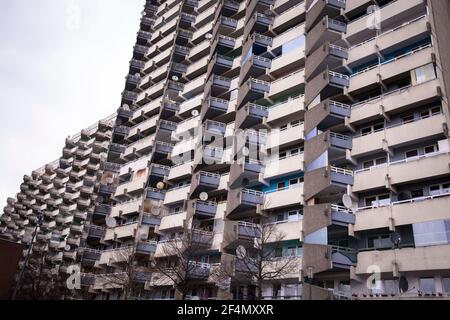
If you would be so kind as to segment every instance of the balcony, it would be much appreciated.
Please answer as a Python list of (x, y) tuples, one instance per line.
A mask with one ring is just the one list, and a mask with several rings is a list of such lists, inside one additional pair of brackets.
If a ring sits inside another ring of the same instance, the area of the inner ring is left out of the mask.
[(338, 16), (341, 14), (341, 10), (346, 8), (346, 1), (336, 0), (326, 0), (324, 1), (319, 1), (315, 2), (313, 6), (308, 9), (308, 13), (306, 16), (306, 29), (309, 31), (317, 22), (321, 20), (326, 16), (333, 18)]
[(307, 84), (307, 88), (305, 98), (305, 105), (309, 106), (317, 97), (320, 94), (321, 101), (325, 100), (333, 96), (338, 95), (343, 93), (344, 89), (349, 87), (350, 83), (350, 77), (346, 75), (327, 70), (312, 79)]
[(272, 60), (264, 57), (253, 54), (251, 54), (250, 58), (246, 59), (244, 64), (241, 67), (240, 77), (240, 81), (246, 81), (250, 77), (258, 78), (266, 74), (267, 70), (271, 68), (272, 64)]
[(279, 103), (268, 108), (268, 112), (267, 123), (273, 125), (271, 124), (275, 125), (281, 122), (285, 122), (284, 120), (288, 118), (293, 117), (297, 118), (300, 115), (304, 114), (304, 110), (303, 95), (297, 95), (289, 98)]
[(304, 209), (303, 230), (305, 234), (309, 235), (321, 229), (326, 228), (333, 226), (334, 230), (338, 230), (335, 228), (346, 228), (343, 230), (347, 231), (349, 225), (354, 225), (356, 217), (352, 211), (347, 209), (343, 207), (332, 204), (317, 204), (313, 206), (305, 206)]
[(328, 43), (327, 43), (317, 49), (311, 56), (306, 59), (305, 76), (306, 80), (310, 80), (318, 75), (327, 69), (332, 70), (342, 66), (344, 62), (348, 59), (349, 54), (348, 49), (341, 47)]
[(328, 156), (328, 162), (334, 162), (340, 159), (345, 159), (347, 152), (352, 149), (352, 137), (328, 131), (327, 131), (310, 139), (305, 142), (305, 161), (308, 166), (310, 164), (317, 159), (326, 152)]
[(136, 252), (137, 254), (141, 254), (148, 255), (153, 254), (156, 252), (157, 242), (155, 241), (140, 241), (139, 243), (138, 241), (136, 248)]
[(395, 28), (384, 31), (380, 34), (361, 43), (356, 44), (349, 49), (349, 53), (348, 64), (352, 66), (356, 64), (360, 64), (364, 59), (369, 59), (377, 57), (375, 52), (369, 56), (367, 56), (368, 53), (376, 44), (380, 53), (395, 46), (407, 47), (408, 45), (426, 37), (430, 34), (427, 26), (429, 22), (428, 16), (421, 16), (421, 17), (410, 20)]
[(156, 250), (155, 254), (155, 258), (159, 258), (177, 255), (177, 252), (183, 248), (183, 244), (181, 240), (179, 239), (170, 239), (172, 240), (160, 241), (159, 240)]
[(95, 239), (102, 239), (105, 234), (106, 231), (105, 228), (92, 225), (92, 226), (89, 227), (88, 232), (88, 238)]
[(63, 253), (63, 258), (67, 260), (74, 261), (76, 260), (77, 256), (77, 252), (75, 251), (67, 251)]
[(209, 92), (209, 94), (216, 97), (221, 95), (228, 91), (229, 91), (231, 84), (231, 79), (224, 77), (216, 75), (212, 75), (207, 82), (205, 86), (205, 92)]
[(274, 179), (275, 178), (285, 176), (299, 172), (304, 171), (304, 153), (299, 154), (294, 156), (282, 158), (281, 159), (275, 158), (270, 159), (265, 165), (264, 174), (263, 178), (266, 180)]
[[(382, 30), (386, 30), (393, 26), (406, 20), (412, 16), (426, 13), (425, 4), (419, 0), (411, 0), (403, 3), (403, 1), (397, 2), (391, 2), (380, 8), (381, 19), (379, 23)], [(367, 21), (368, 15), (365, 15), (349, 23), (346, 37), (349, 42), (353, 44), (359, 43), (376, 35), (376, 28), (371, 29), (367, 28)], [(348, 11), (354, 4), (349, 4)]]
[[(356, 267), (356, 274), (362, 275), (367, 274), (367, 270), (370, 270), (369, 266), (376, 265), (380, 268), (380, 273), (389, 273), (394, 274), (398, 272), (407, 272), (432, 271), (436, 272), (450, 268), (450, 245), (437, 245), (437, 246), (406, 248), (391, 250), (360, 252), (358, 254), (358, 263)], [(394, 269), (396, 264), (398, 270)], [(433, 260), (433, 264), (429, 262)]]
[[(215, 54), (209, 62), (208, 65), (208, 69), (207, 73), (208, 75), (213, 74), (217, 74), (219, 75), (224, 73), (232, 69), (234, 60), (232, 57), (230, 57), (218, 54)], [(205, 58), (208, 60), (208, 57)]]
[(194, 162), (191, 161), (184, 163), (171, 167), (170, 172), (168, 176), (168, 180), (172, 180), (179, 179), (190, 176), (192, 173), (192, 169), (193, 163)]
[(131, 238), (135, 237), (136, 231), (138, 227), (138, 223), (136, 222), (132, 222), (127, 224), (116, 227), (111, 229), (107, 229), (103, 239), (106, 241)]
[(158, 228), (159, 232), (166, 232), (170, 230), (177, 229), (183, 229), (185, 226), (186, 219), (187, 215), (186, 212), (181, 212), (183, 213), (171, 214), (167, 216), (166, 216), (161, 219), (161, 223)]
[(186, 185), (186, 186), (179, 187), (168, 190), (165, 197), (164, 202), (165, 205), (168, 205), (184, 201), (184, 200), (188, 199), (188, 195), (190, 191), (190, 185)]
[(238, 110), (236, 116), (236, 128), (244, 129), (265, 123), (269, 114), (268, 108), (266, 107), (251, 103), (247, 103), (244, 107)]
[(152, 215), (144, 214), (142, 220), (142, 225), (151, 226), (149, 227), (155, 228), (155, 227), (160, 225), (161, 221), (161, 219)]
[(331, 270), (339, 272), (345, 271), (348, 272), (352, 267), (356, 266), (356, 252), (349, 248), (312, 244), (303, 244), (303, 269), (306, 269), (306, 266), (314, 268), (314, 273), (316, 274)]
[(381, 152), (387, 148), (392, 149), (399, 147), (411, 141), (423, 141), (430, 140), (434, 138), (438, 138), (443, 135), (446, 118), (442, 113), (431, 117), (413, 121), (409, 123), (396, 125), (389, 127), (382, 131), (367, 135), (357, 137), (353, 139), (353, 149), (351, 153), (353, 157), (361, 157), (365, 155)]
[(282, 77), (270, 83), (270, 89), (268, 93), (267, 92), (267, 97), (272, 100), (277, 100), (278, 98), (294, 94), (304, 88), (305, 84), (305, 69), (301, 69), (296, 71)]
[(196, 280), (200, 280), (204, 281), (207, 280), (210, 275), (210, 271), (211, 265), (206, 263), (201, 263), (193, 261), (189, 261), (186, 277), (187, 279)]
[(343, 38), (343, 34), (347, 32), (347, 25), (341, 21), (335, 20), (325, 16), (322, 20), (315, 25), (308, 33), (306, 39), (306, 55), (310, 55), (312, 52), (316, 51), (319, 47), (325, 43), (334, 43)]
[(304, 194), (305, 202), (313, 197), (326, 197), (327, 195), (343, 193), (347, 191), (347, 187), (354, 184), (353, 170), (352, 171), (330, 166), (306, 172), (305, 175)]
[(361, 208), (357, 209), (354, 231), (356, 232), (374, 229), (390, 228), (392, 225), (399, 226), (408, 225), (430, 221), (447, 220), (450, 218), (446, 208), (450, 206), (450, 198), (448, 193), (442, 193), (425, 197), (415, 198), (402, 201), (393, 202), (386, 205)]
[(220, 175), (207, 172), (200, 171), (192, 176), (191, 185), (189, 194), (191, 198), (203, 192), (207, 192), (212, 191), (218, 188), (220, 181)]
[(298, 143), (304, 140), (304, 122), (300, 122), (297, 124), (288, 126), (287, 128), (281, 129), (275, 129), (271, 130), (267, 138), (266, 147), (267, 150), (273, 149), (277, 147), (280, 148)]
[(242, 107), (244, 105), (248, 102), (252, 102), (263, 98), (271, 89), (271, 83), (264, 81), (258, 79), (250, 78), (241, 85), (237, 104), (238, 108)]
[(111, 213), (111, 207), (110, 205), (98, 204), (95, 207), (93, 215), (93, 220), (102, 219), (104, 218)]
[(117, 188), (115, 193), (115, 197), (130, 197), (132, 198), (134, 194), (136, 194), (140, 192), (146, 187), (147, 182), (147, 178), (144, 174), (144, 176), (134, 177), (133, 180), (120, 184)]
[(255, 238), (259, 238), (261, 235), (261, 226), (257, 224), (255, 224), (239, 221), (236, 227), (234, 228), (237, 236), (238, 241), (239, 240), (249, 241), (253, 242)]
[(350, 117), (352, 113), (351, 106), (346, 104), (340, 103), (330, 100), (326, 100), (317, 105), (311, 108), (306, 112), (305, 117), (305, 132), (309, 133), (316, 128), (322, 131), (324, 131), (331, 127), (333, 127), (344, 122), (346, 118)]
[(85, 226), (81, 225), (72, 224), (70, 227), (70, 231), (74, 233), (79, 234), (83, 233), (84, 227)]
[(227, 217), (231, 219), (235, 219), (246, 215), (250, 211), (256, 211), (258, 207), (264, 203), (264, 196), (262, 192), (243, 188), (239, 188), (237, 189), (230, 189), (228, 194), (227, 205)]
[(434, 63), (434, 48), (430, 45), (424, 45), (398, 57), (386, 61), (379, 65), (375, 65), (353, 74), (351, 76), (348, 89), (350, 93), (355, 93), (372, 86), (379, 85), (379, 82), (391, 79), (402, 74), (408, 73), (412, 70), (430, 63)]
[(218, 208), (218, 204), (214, 202), (203, 201), (197, 200), (192, 200), (188, 202), (187, 208), (187, 212), (188, 216), (192, 216), (196, 215), (198, 219), (204, 219), (202, 218), (209, 219), (215, 219)]
[(274, 22), (274, 18), (270, 17), (258, 12), (257, 12), (247, 19), (246, 20), (246, 24), (244, 30), (244, 38), (248, 37), (251, 34), (255, 32), (261, 34), (263, 34), (267, 32), (273, 23)]
[(132, 213), (137, 213), (141, 211), (142, 205), (142, 198), (138, 198), (140, 199), (134, 199), (127, 202), (119, 203), (112, 207), (111, 212), (109, 216), (114, 217), (120, 217), (128, 215)]
[(192, 232), (192, 240), (191, 240), (194, 246), (200, 248), (208, 248), (212, 246), (214, 238), (214, 233), (212, 232), (195, 229), (193, 229)]
[(173, 149), (173, 144), (157, 141), (155, 142), (154, 156), (154, 160), (156, 161), (160, 160), (165, 159), (169, 156), (168, 155), (172, 153)]
[(222, 99), (214, 97), (210, 97), (207, 99), (205, 99), (202, 105), (202, 119), (213, 119), (225, 114), (228, 112), (230, 102), (227, 100)]
[(355, 172), (355, 182), (353, 188), (353, 192), (358, 192), (394, 186), (400, 184), (409, 183), (432, 179), (447, 176), (449, 172), (450, 153), (442, 152), (393, 162), (384, 165), (358, 171)]
[(375, 120), (380, 118), (380, 112), (382, 112), (388, 116), (395, 113), (399, 110), (405, 110), (415, 108), (418, 104), (425, 105), (439, 99), (440, 93), (439, 89), (440, 85), (439, 80), (435, 79), (415, 86), (409, 86), (398, 89), (385, 94), (382, 96), (375, 97), (368, 100), (358, 102), (352, 105), (351, 115), (349, 122), (352, 125), (360, 125), (363, 123)]
[(88, 266), (93, 267), (95, 263), (99, 258), (100, 260), (101, 252), (101, 251), (85, 248), (80, 248), (79, 253), (80, 251), (82, 265), (84, 266)]
[(152, 147), (155, 139), (155, 135), (150, 135), (148, 136), (143, 138), (127, 146), (124, 150), (122, 154), (123, 154), (123, 158), (127, 159), (131, 159), (133, 154), (134, 155), (139, 156), (144, 154), (151, 150)]
[(305, 203), (303, 196), (303, 184), (301, 184), (297, 187), (294, 187), (282, 189), (271, 192), (265, 192), (264, 199), (263, 210), (271, 210), (278, 209), (295, 205), (300, 205), (298, 204), (304, 205)]
[(235, 49), (236, 45), (236, 39), (234, 38), (223, 35), (218, 35), (214, 40), (212, 44), (211, 45), (211, 52), (217, 52), (220, 54), (225, 54)]
[(111, 250), (103, 250), (101, 253), (100, 259), (96, 261), (96, 267), (106, 266), (111, 266), (115, 264), (127, 262), (129, 261), (129, 256), (131, 251), (130, 248), (124, 247), (120, 248)]
[(229, 188), (235, 188), (239, 186), (247, 186), (250, 184), (254, 183), (260, 179), (262, 174), (264, 170), (264, 166), (262, 162), (257, 160), (249, 159), (244, 161), (238, 162), (232, 162), (230, 169)]

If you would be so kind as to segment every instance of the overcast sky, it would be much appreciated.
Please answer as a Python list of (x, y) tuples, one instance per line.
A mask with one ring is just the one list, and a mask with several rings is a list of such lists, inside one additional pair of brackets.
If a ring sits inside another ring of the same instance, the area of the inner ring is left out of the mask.
[(139, 25), (139, 21), (145, 0), (0, 0), (0, 105), (1, 115), (0, 138), (0, 213), (6, 204), (7, 197), (14, 196), (18, 191), (24, 175), (61, 156), (65, 138), (111, 114), (118, 108), (128, 66)]

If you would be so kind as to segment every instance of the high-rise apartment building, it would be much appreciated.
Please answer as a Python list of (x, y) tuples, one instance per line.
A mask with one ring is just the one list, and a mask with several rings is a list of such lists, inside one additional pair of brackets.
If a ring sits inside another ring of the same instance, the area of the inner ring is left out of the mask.
[(92, 234), (91, 217), (95, 207), (100, 181), (100, 177), (110, 143), (115, 114), (66, 139), (61, 158), (33, 171), (31, 175), (25, 175), (16, 198), (9, 198), (1, 218), (1, 237), (24, 244), (23, 257), (18, 266), (17, 281), (22, 269), (23, 271), (15, 297), (27, 299), (56, 298), (62, 297), (61, 285), (65, 287), (68, 272), (72, 272), (69, 267), (76, 264), (84, 264), (89, 261), (92, 249), (87, 241)]
[[(96, 129), (67, 140), (62, 159), (26, 177), (17, 199), (9, 199), (1, 220), (2, 236), (28, 244), (40, 216), (44, 217), (31, 251), (44, 252), (63, 274), (72, 263), (81, 266), (81, 289), (68, 296), (87, 299), (334, 299), (365, 299), (399, 297), (447, 297), (450, 293), (450, 154), (448, 93), (450, 89), (450, 47), (450, 2), (441, 0), (258, 0), (169, 0), (146, 2), (120, 106), (113, 126), (101, 121)], [(106, 158), (96, 156), (108, 149)]]

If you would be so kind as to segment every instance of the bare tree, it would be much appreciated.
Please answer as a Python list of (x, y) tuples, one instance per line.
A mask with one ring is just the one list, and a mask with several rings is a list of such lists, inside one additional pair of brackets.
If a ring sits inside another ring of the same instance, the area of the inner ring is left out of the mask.
[[(18, 299), (35, 300), (58, 300), (64, 297), (63, 279), (54, 266), (46, 261), (47, 254), (33, 252), (31, 258), (26, 265), (21, 283), (19, 284)], [(54, 273), (49, 273), (49, 269), (54, 269)]]
[(226, 281), (241, 285), (252, 286), (255, 288), (255, 299), (263, 299), (263, 284), (269, 282), (278, 281), (293, 277), (298, 277), (298, 273), (302, 265), (295, 252), (288, 252), (288, 254), (283, 254), (283, 241), (286, 236), (283, 232), (279, 231), (276, 224), (270, 223), (264, 218), (259, 224), (242, 223), (238, 223), (236, 231), (232, 239), (224, 239), (228, 243), (234, 243), (233, 250), (229, 259), (223, 259), (222, 267), (220, 269), (220, 274), (221, 281)]
[(182, 300), (186, 299), (190, 291), (197, 288), (199, 281), (206, 279), (213, 276), (215, 269), (210, 268), (208, 264), (204, 264), (194, 261), (194, 258), (205, 252), (205, 248), (210, 247), (213, 239), (213, 233), (204, 231), (186, 228), (182, 236), (178, 238), (167, 240), (162, 243), (161, 252), (158, 256), (154, 257), (152, 262), (153, 276), (152, 281), (154, 286), (172, 286), (175, 290), (177, 297)]
[(97, 274), (95, 280), (95, 286), (104, 289), (118, 289), (122, 290), (121, 299), (126, 300), (130, 300), (138, 292), (142, 278), (139, 279), (142, 275), (149, 274), (149, 270), (147, 266), (141, 264), (136, 255), (136, 245), (132, 245), (127, 247), (121, 248), (114, 251), (110, 259), (111, 264), (117, 263), (119, 271), (114, 273)]

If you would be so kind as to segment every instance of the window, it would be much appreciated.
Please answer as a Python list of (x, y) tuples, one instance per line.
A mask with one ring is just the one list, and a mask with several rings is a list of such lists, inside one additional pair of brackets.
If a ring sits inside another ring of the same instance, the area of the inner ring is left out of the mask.
[(417, 68), (412, 71), (412, 76), (413, 84), (415, 85), (419, 84), (432, 80), (436, 78), (436, 74), (434, 66), (434, 64), (430, 64)]
[(287, 130), (288, 126), (289, 125), (284, 125), (280, 127), (280, 131), (284, 131)]
[(367, 169), (372, 167), (373, 165), (373, 160), (371, 160), (363, 162), (363, 169)]
[(286, 158), (287, 156), (287, 152), (281, 152), (279, 155), (279, 159), (281, 160)]
[(382, 194), (384, 195), (373, 196), (365, 198), (365, 206), (368, 207), (376, 207), (390, 204), (390, 195), (388, 194)]
[(413, 199), (416, 198), (420, 198), (424, 196), (424, 194), (423, 189), (419, 189), (411, 191), (411, 196)]
[(430, 109), (431, 113), (431, 115), (436, 115), (441, 114), (441, 107), (434, 107)]
[(388, 163), (387, 162), (387, 158), (386, 157), (380, 158), (374, 160), (370, 160), (363, 162), (363, 169), (368, 169), (374, 166), (377, 166)]
[(430, 154), (435, 153), (439, 151), (439, 146), (437, 145), (431, 145), (433, 146), (428, 146), (424, 148), (424, 153), (426, 154)]
[(415, 150), (411, 150), (406, 152), (405, 154), (407, 159), (410, 158), (416, 157), (420, 154), (418, 154), (418, 150), (416, 148)]
[(374, 125), (374, 132), (378, 132), (383, 130), (384, 128), (384, 123), (382, 123)]
[(289, 186), (295, 186), (299, 184), (300, 182), (298, 178), (297, 179), (293, 179), (289, 180)]
[(277, 222), (280, 222), (285, 221), (285, 215), (283, 214), (278, 214), (277, 217)]
[(450, 183), (443, 183), (445, 184), (434, 185), (429, 187), (431, 197), (432, 196), (448, 193), (450, 192)]
[(283, 248), (275, 248), (275, 250), (274, 254), (276, 258), (279, 258), (283, 256)]
[(414, 121), (414, 115), (412, 114), (408, 114), (410, 115), (406, 115), (402, 117), (402, 121), (404, 125), (405, 124), (410, 123)]
[(445, 294), (450, 295), (450, 278), (443, 278), (442, 280), (442, 284), (443, 290)]
[(298, 154), (299, 154), (299, 150), (297, 147), (296, 149), (292, 149), (290, 153), (292, 155), (290, 156), (294, 156)]
[(372, 127), (367, 127), (369, 128), (363, 128), (361, 131), (362, 136), (364, 136), (372, 133)]
[(378, 132), (383, 130), (384, 128), (384, 123), (379, 123), (372, 126), (361, 129), (361, 135), (363, 136)]
[(299, 125), (300, 125), (300, 121), (299, 120), (295, 120), (297, 121), (294, 121), (290, 123), (291, 127), (295, 127)]
[(279, 182), (277, 185), (277, 188), (279, 191), (285, 189), (286, 185), (284, 181), (283, 182)]
[(432, 221), (420, 223), (413, 224), (413, 228), (414, 240), (416, 247), (420, 247), (438, 245), (444, 245), (450, 243), (450, 220), (442, 220), (438, 221)]
[(392, 244), (390, 240), (390, 236), (388, 235), (378, 235), (376, 236), (372, 236), (368, 237), (367, 242), (367, 247), (370, 248), (376, 249), (391, 248), (392, 246)]
[(436, 291), (434, 278), (421, 278), (420, 281), (420, 289), (423, 293), (430, 294), (435, 293)]

